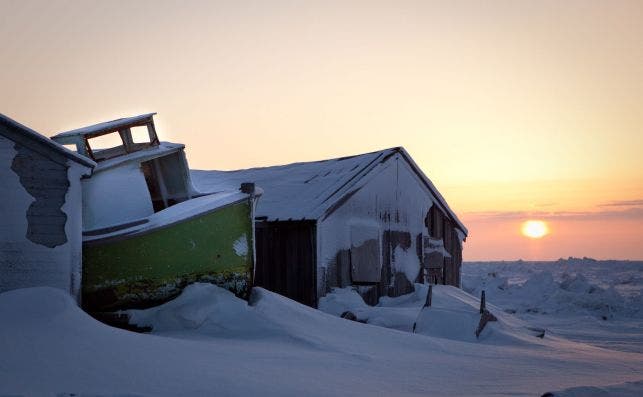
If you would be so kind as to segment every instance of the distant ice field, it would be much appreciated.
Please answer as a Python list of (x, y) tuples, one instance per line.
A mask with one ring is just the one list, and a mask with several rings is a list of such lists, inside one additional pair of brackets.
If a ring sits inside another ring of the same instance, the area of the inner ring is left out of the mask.
[(487, 301), (531, 324), (548, 329), (552, 333), (573, 340), (611, 349), (643, 353), (643, 261), (600, 261), (587, 258), (569, 258), (551, 262), (506, 261), (492, 262), (465, 262), (462, 269), (462, 289), (476, 297), (485, 289)]

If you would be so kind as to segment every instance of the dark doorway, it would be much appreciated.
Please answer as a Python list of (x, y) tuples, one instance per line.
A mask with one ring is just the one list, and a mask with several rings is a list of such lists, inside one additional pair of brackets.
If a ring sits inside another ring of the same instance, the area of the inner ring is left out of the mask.
[(276, 221), (272, 222), (256, 222), (256, 261), (254, 285), (262, 287), (312, 307), (317, 307), (316, 284), (316, 225), (314, 221)]

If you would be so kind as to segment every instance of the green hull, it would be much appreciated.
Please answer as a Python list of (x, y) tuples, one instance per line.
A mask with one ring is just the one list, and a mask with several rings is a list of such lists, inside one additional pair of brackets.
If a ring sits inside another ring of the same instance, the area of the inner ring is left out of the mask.
[(168, 225), (136, 234), (119, 236), (84, 242), (83, 247), (83, 267), (82, 298), (83, 306), (87, 311), (99, 312), (150, 307), (174, 298), (188, 284), (199, 281), (210, 282), (226, 288), (243, 298), (247, 298), (252, 283), (253, 267), (253, 235), (250, 199)]

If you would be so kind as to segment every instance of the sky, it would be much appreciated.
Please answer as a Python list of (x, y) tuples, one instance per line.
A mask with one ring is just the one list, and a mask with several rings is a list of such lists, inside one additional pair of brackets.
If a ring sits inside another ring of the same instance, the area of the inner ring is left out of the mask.
[[(154, 111), (160, 139), (184, 143), (192, 169), (235, 169), (338, 157), (403, 145), (444, 196), (470, 231), (463, 254), (465, 260), (554, 259), (571, 256), (588, 256), (601, 259), (643, 259), (643, 23), (643, 2), (639, 1), (363, 1), (110, 1), (0, 1), (0, 112), (48, 136), (96, 122)], [(550, 233), (538, 240), (520, 234), (521, 223), (532, 218), (547, 222)]]

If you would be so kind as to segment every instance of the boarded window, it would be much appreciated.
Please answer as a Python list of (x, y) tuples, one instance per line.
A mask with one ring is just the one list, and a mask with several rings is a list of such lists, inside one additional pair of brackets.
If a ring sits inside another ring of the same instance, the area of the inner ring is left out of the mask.
[(380, 281), (381, 277), (381, 257), (379, 231), (379, 227), (374, 225), (365, 225), (355, 224), (350, 226), (351, 242), (351, 277), (354, 283), (376, 283)]
[(443, 238), (444, 234), (444, 226), (443, 221), (445, 217), (442, 211), (434, 205), (429, 211), (426, 220), (428, 224), (429, 235), (434, 238), (439, 239)]

